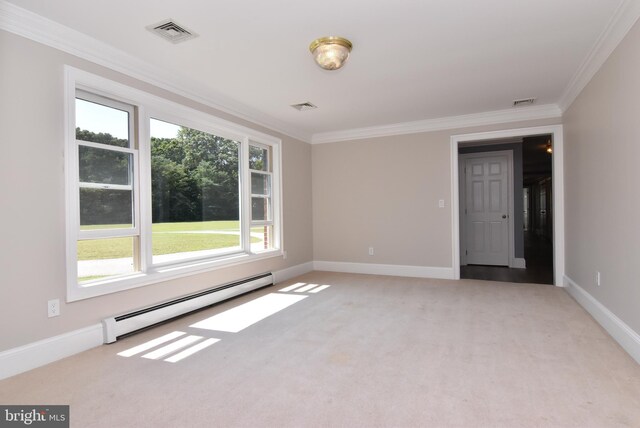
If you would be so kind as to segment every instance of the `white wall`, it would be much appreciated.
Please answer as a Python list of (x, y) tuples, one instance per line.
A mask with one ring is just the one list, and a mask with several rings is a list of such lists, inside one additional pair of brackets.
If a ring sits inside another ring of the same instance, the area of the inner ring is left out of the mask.
[[(259, 127), (75, 57), (0, 30), (0, 223), (3, 227), (0, 235), (0, 351), (5, 350), (97, 323), (103, 318), (258, 273), (278, 270), (312, 261), (311, 162), (311, 146), (307, 144)], [(65, 229), (63, 150), (63, 67), (64, 63), (109, 78), (278, 137), (283, 139), (284, 241), (288, 259), (275, 258), (200, 274), (114, 294), (61, 305), (61, 317), (47, 318), (46, 301), (57, 297), (63, 301), (66, 295), (65, 274)]]
[[(640, 113), (637, 99), (640, 88), (640, 25), (637, 23), (570, 107), (563, 117), (565, 137), (566, 259), (566, 275), (636, 332), (640, 332), (640, 281), (637, 270), (640, 259), (640, 224), (637, 217), (640, 207), (640, 191), (638, 174), (640, 157)], [(601, 287), (595, 284), (596, 271), (601, 271)]]
[[(319, 261), (413, 266), (424, 268), (452, 268), (451, 180), (450, 139), (452, 135), (557, 124), (560, 119), (551, 119), (498, 125), (357, 140), (313, 145), (313, 172), (314, 260)], [(368, 256), (368, 246), (374, 246), (375, 256)], [(445, 200), (445, 208), (438, 208), (438, 199)]]

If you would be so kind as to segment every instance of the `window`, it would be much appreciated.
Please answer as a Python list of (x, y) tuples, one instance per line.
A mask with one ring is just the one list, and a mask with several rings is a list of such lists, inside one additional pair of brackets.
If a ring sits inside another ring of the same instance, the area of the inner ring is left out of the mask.
[(77, 195), (79, 214), (79, 227), (77, 238), (77, 282), (84, 283), (139, 271), (140, 267), (135, 249), (139, 237), (137, 192), (134, 188), (137, 182), (134, 177), (134, 166), (137, 162), (137, 145), (133, 137), (134, 110), (132, 106), (82, 91), (77, 91), (75, 101), (76, 123), (74, 148), (77, 152), (78, 165), (77, 170), (78, 178)]
[(241, 143), (194, 129), (151, 119), (152, 235), (153, 263), (169, 263), (183, 259), (221, 255), (241, 249), (239, 159)]
[(251, 204), (252, 206), (251, 215), (252, 236), (259, 240), (251, 246), (253, 251), (261, 251), (269, 249), (273, 236), (272, 186), (271, 157), (271, 149), (254, 143), (250, 143), (249, 150), (249, 165), (251, 177)]
[(281, 241), (279, 180), (280, 140), (131, 88), (67, 67), (67, 113), (68, 141), (66, 149), (67, 191), (67, 239), (68, 301), (76, 300), (148, 284), (226, 265), (281, 255)]

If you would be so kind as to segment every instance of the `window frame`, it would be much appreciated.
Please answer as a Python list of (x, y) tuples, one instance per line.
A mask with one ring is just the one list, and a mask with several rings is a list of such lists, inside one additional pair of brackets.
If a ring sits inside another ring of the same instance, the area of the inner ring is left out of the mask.
[[(132, 204), (132, 219), (133, 227), (129, 228), (99, 229), (84, 230), (80, 227), (78, 231), (78, 240), (124, 237), (140, 237), (140, 220), (139, 209), (140, 203), (139, 168), (134, 167), (138, 163), (139, 147), (135, 133), (135, 124), (136, 118), (134, 106), (91, 93), (81, 89), (76, 89), (76, 98), (125, 111), (129, 114), (128, 125), (130, 147), (111, 146), (104, 144), (79, 140), (74, 135), (75, 143), (73, 150), (76, 157), (75, 165), (78, 165), (80, 147), (87, 147), (132, 155), (132, 185), (126, 185), (80, 182), (79, 167), (74, 167), (75, 171), (69, 171), (70, 174), (75, 172), (79, 190), (85, 188), (124, 190), (129, 190), (133, 193)], [(79, 210), (80, 206), (79, 192), (76, 193), (78, 209), (70, 214), (76, 216), (73, 222), (80, 226)], [(75, 116), (75, 104), (74, 106), (74, 118)]]
[[(281, 140), (272, 136), (102, 77), (65, 65), (65, 157), (67, 301), (74, 301), (112, 293), (238, 264), (246, 263), (262, 259), (282, 256), (282, 223)], [(152, 244), (152, 217), (150, 122), (151, 118), (191, 128), (239, 142), (239, 168), (238, 172), (240, 197), (240, 249), (221, 253), (214, 256), (200, 256), (173, 262), (153, 263)], [(123, 151), (135, 150), (133, 171), (134, 203), (138, 209), (133, 212), (134, 229), (109, 229), (107, 235), (101, 230), (79, 230), (79, 197), (78, 144), (75, 133), (75, 105), (76, 91), (134, 107), (133, 124), (130, 128), (131, 147), (125, 150), (114, 145), (114, 151)], [(77, 240), (82, 239), (112, 237), (109, 233), (125, 237), (131, 236), (135, 228), (139, 251), (134, 253), (134, 265), (140, 270), (133, 273), (90, 282), (77, 283)], [(249, 145), (270, 148), (272, 230), (273, 240), (270, 249), (253, 252), (251, 248), (251, 171), (249, 167)]]
[[(247, 192), (249, 201), (249, 230), (256, 227), (270, 226), (273, 230), (274, 226), (274, 207), (273, 198), (274, 192), (273, 188), (274, 184), (273, 163), (273, 152), (270, 147), (255, 141), (249, 141), (248, 150), (249, 153), (252, 146), (258, 148), (267, 149), (268, 157), (267, 170), (259, 170), (251, 169), (249, 161), (247, 164), (249, 171), (249, 191)], [(252, 174), (259, 174), (268, 177), (269, 183), (269, 193), (265, 195), (261, 194), (254, 194), (252, 184)], [(255, 197), (264, 199), (268, 201), (267, 219), (263, 220), (257, 220), (253, 219), (253, 199)], [(268, 251), (268, 249), (260, 251)]]

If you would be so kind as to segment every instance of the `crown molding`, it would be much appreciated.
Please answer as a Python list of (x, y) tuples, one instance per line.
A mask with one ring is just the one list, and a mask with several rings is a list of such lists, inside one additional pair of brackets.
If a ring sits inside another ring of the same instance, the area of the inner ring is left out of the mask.
[(603, 31), (598, 38), (581, 65), (571, 79), (560, 98), (558, 105), (561, 109), (563, 113), (566, 111), (594, 76), (637, 21), (640, 16), (640, 1), (636, 0), (623, 0)]
[(481, 126), (521, 121), (554, 118), (561, 118), (562, 112), (556, 104), (547, 104), (538, 106), (514, 108), (480, 113), (423, 120), (339, 131), (313, 134), (311, 144), (318, 144), (387, 136), (419, 133), (476, 126)]
[(0, 29), (4, 30), (108, 68), (153, 85), (207, 106), (272, 130), (309, 143), (311, 135), (254, 109), (222, 95), (193, 84), (190, 80), (167, 73), (147, 62), (114, 47), (68, 27), (8, 2), (4, 0), (0, 0)]
[(573, 76), (557, 104), (551, 104), (408, 122), (338, 131), (310, 134), (223, 95), (203, 88), (195, 84), (191, 80), (166, 73), (149, 63), (84, 34), (8, 2), (0, 0), (0, 29), (7, 31), (116, 71), (252, 123), (306, 142), (314, 144), (460, 128), (538, 119), (559, 118), (573, 102), (635, 23), (640, 16), (640, 0), (623, 0), (578, 70)]

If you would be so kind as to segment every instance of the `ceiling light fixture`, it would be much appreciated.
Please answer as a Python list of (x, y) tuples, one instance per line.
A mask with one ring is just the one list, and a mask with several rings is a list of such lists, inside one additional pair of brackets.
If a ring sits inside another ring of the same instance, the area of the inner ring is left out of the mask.
[(342, 67), (347, 60), (352, 49), (352, 43), (348, 40), (344, 38), (335, 36), (330, 36), (328, 37), (323, 37), (315, 40), (310, 44), (309, 49), (313, 55), (316, 62), (321, 68), (328, 70), (336, 70)]
[(553, 150), (552, 147), (551, 140), (548, 140), (546, 147), (546, 152), (550, 154), (552, 154)]

